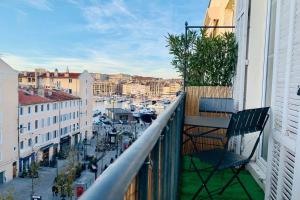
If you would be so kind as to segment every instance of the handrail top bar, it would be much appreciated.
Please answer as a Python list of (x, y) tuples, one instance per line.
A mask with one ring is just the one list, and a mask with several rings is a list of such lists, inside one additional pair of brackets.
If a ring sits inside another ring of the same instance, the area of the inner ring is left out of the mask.
[(194, 28), (235, 28), (235, 26), (186, 26), (187, 29)]
[(178, 96), (174, 102), (166, 108), (166, 110), (158, 116), (158, 117), (129, 148), (104, 171), (97, 179), (92, 185), (82, 196), (79, 200), (92, 200), (96, 199), (115, 200), (123, 200), (125, 194), (131, 182), (136, 175), (150, 153), (159, 139), (162, 132), (167, 125), (173, 114), (183, 99), (185, 94), (182, 91)]

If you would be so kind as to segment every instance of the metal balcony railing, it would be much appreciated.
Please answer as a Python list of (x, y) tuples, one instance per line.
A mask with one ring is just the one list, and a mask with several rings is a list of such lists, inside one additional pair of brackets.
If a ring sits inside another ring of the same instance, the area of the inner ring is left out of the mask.
[(180, 169), (182, 132), (184, 121), (184, 112), (185, 94), (181, 93), (171, 105), (155, 120), (133, 144), (112, 164), (103, 172), (94, 183), (83, 195), (79, 200), (94, 200), (98, 199), (109, 200), (134, 199), (178, 199), (178, 192)]

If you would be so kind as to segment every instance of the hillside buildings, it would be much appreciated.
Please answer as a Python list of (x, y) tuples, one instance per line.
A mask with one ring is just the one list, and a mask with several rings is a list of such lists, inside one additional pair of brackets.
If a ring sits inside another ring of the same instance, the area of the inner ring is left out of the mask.
[(18, 86), (17, 79), (18, 81), (18, 76), (17, 72), (10, 67), (10, 66), (0, 59), (0, 122), (0, 184), (9, 181), (18, 175), (18, 124)]
[(72, 145), (76, 145), (81, 141), (82, 137), (81, 133), (84, 133), (84, 129), (79, 126), (81, 119), (80, 111), (83, 103), (80, 98), (58, 90), (42, 89), (19, 89), (19, 143), (20, 153), (19, 168), (20, 172), (28, 169), (32, 161), (37, 161), (42, 163), (47, 166), (49, 165), (50, 161), (54, 160), (58, 153), (66, 154)]

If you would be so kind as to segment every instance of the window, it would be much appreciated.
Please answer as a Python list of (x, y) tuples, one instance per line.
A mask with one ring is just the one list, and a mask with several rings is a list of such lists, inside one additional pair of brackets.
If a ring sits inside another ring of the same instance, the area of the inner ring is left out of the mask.
[(22, 135), (23, 131), (23, 124), (20, 124), (19, 130), (21, 131), (19, 131)]
[(75, 112), (73, 112), (73, 119), (75, 119)]
[(41, 112), (45, 111), (44, 110), (44, 105), (41, 105)]
[(23, 107), (20, 107), (20, 115), (23, 115)]
[(53, 124), (56, 124), (57, 122), (57, 116), (53, 116)]
[(64, 134), (63, 133), (63, 129), (61, 127), (60, 129), (60, 135)]
[(55, 102), (53, 105), (53, 110), (56, 110), (57, 108), (57, 104)]
[(75, 126), (77, 125), (73, 124), (73, 131), (75, 131)]
[(41, 126), (43, 129), (45, 124), (44, 123), (44, 119), (42, 119), (41, 122)]
[(53, 133), (53, 138), (56, 138), (57, 136), (57, 131), (56, 129)]
[(50, 126), (51, 124), (51, 119), (52, 118), (48, 117), (47, 122), (47, 126)]
[(28, 110), (28, 114), (32, 113), (31, 112), (31, 107), (29, 105)]
[(35, 113), (39, 112), (38, 111), (38, 105), (35, 105)]
[[(277, 0), (272, 0), (271, 2), (271, 6), (269, 16), (269, 23), (268, 44), (267, 60), (266, 69), (266, 73), (265, 78), (266, 76), (265, 101), (265, 106), (270, 106), (271, 104), (272, 90), (273, 70), (274, 49), (275, 41), (276, 18), (276, 10)], [(261, 152), (261, 157), (266, 161), (267, 161), (268, 149), (268, 143), (271, 130), (271, 125), (270, 120), (269, 120), (265, 127), (264, 134), (262, 135)]]
[(79, 129), (79, 123), (77, 123), (77, 129)]
[(38, 136), (35, 136), (35, 144), (39, 143), (38, 142)]
[(65, 108), (69, 107), (68, 106), (68, 102), (65, 102)]
[(72, 83), (72, 79), (69, 79), (69, 83)]
[(31, 147), (32, 143), (32, 139), (30, 138), (28, 141), (28, 146)]
[(28, 131), (32, 130), (31, 129), (31, 123), (29, 121), (27, 127)]
[(50, 139), (50, 133), (49, 131), (46, 135), (46, 141), (49, 141)]
[(72, 89), (69, 89), (69, 94), (72, 94)]
[(35, 120), (35, 129), (38, 129), (38, 120)]
[(22, 140), (20, 143), (20, 149), (23, 149), (24, 147), (24, 142)]
[(47, 105), (47, 111), (51, 110), (50, 109), (50, 105), (48, 103)]

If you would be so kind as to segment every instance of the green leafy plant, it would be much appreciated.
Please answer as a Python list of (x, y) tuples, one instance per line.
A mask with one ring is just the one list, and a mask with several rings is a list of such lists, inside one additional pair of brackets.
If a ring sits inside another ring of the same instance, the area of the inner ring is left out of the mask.
[(237, 51), (238, 47), (233, 33), (228, 32), (215, 37), (211, 37), (206, 34), (206, 30), (201, 30), (199, 34), (195, 31), (189, 31), (187, 35), (187, 43), (185, 40), (185, 34), (177, 35), (169, 34), (167, 38), (169, 52), (173, 57), (171, 64), (175, 67), (183, 78), (185, 69), (184, 71), (185, 62), (187, 62), (187, 72), (186, 76), (187, 78), (186, 82), (188, 86), (231, 86), (232, 84), (235, 73), (237, 60)]

